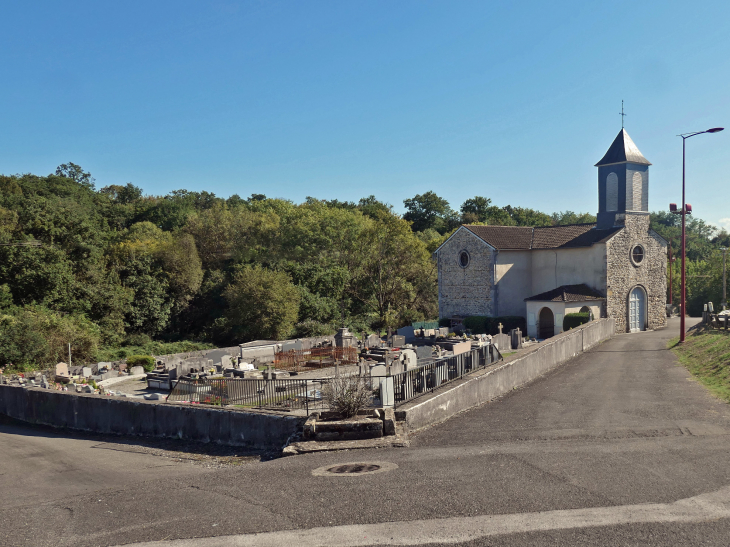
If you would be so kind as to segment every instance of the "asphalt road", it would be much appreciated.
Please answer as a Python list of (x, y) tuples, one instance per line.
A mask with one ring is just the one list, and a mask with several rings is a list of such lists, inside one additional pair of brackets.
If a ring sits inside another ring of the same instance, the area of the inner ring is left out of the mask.
[[(728, 545), (730, 538), (730, 407), (711, 396), (688, 375), (665, 346), (679, 326), (672, 321), (668, 330), (617, 336), (522, 389), (413, 436), (410, 448), (369, 450), (307, 455), (221, 467), (137, 451), (127, 444), (9, 425), (0, 425), (0, 545), (96, 545), (149, 544), (162, 546), (305, 545), (361, 545), (392, 544), (427, 545)], [(312, 474), (315, 469), (350, 462), (379, 462), (390, 470), (360, 476)]]

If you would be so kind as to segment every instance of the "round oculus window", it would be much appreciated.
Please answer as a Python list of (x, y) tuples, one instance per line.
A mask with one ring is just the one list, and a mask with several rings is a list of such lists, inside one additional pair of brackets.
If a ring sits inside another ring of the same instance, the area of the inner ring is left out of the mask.
[(466, 268), (468, 266), (470, 259), (469, 255), (467, 251), (462, 251), (459, 255), (459, 263), (462, 268)]
[(631, 257), (633, 262), (638, 265), (643, 261), (644, 257), (644, 248), (640, 245), (636, 245), (631, 252)]

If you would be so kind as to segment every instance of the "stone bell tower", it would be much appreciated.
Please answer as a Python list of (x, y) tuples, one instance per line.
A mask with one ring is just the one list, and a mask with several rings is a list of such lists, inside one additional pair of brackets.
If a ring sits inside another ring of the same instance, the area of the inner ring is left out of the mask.
[(623, 224), (627, 212), (644, 212), (648, 214), (648, 193), (649, 171), (650, 162), (643, 156), (623, 127), (604, 156), (596, 165), (598, 169), (598, 182), (599, 208), (597, 218), (597, 229), (608, 229), (614, 226)]

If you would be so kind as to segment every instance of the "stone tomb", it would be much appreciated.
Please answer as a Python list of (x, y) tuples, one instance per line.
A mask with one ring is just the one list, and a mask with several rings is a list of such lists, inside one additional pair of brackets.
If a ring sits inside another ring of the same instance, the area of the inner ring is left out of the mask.
[(55, 367), (54, 374), (55, 372), (55, 377), (56, 381), (67, 382), (70, 380), (70, 376), (68, 366), (65, 362), (59, 362)]
[(371, 348), (379, 348), (381, 343), (381, 339), (378, 335), (374, 334), (372, 334), (367, 337), (366, 342), (366, 347)]

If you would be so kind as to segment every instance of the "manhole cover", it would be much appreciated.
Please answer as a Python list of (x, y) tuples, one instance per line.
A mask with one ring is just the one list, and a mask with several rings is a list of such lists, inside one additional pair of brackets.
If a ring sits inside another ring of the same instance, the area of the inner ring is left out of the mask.
[(393, 470), (398, 468), (396, 464), (388, 462), (351, 462), (334, 465), (329, 465), (323, 466), (312, 471), (312, 474), (316, 476), (357, 476), (374, 474)]
[(358, 474), (376, 471), (382, 467), (376, 464), (344, 464), (329, 468), (327, 471), (331, 473), (353, 473)]

